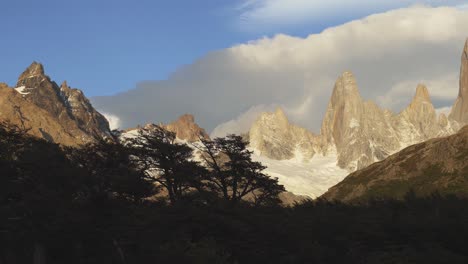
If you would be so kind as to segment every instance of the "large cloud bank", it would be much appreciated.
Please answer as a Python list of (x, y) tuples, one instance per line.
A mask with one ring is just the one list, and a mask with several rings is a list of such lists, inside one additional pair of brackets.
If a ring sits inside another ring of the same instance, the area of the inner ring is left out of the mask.
[(436, 8), (417, 6), (374, 15), (323, 31), (303, 39), (284, 35), (261, 39), (227, 49), (211, 53), (192, 64), (180, 69), (166, 80), (139, 83), (135, 89), (114, 96), (93, 98), (93, 102), (97, 108), (118, 117), (122, 128), (150, 122), (168, 122), (185, 113), (191, 113), (195, 115), (199, 124), (209, 130), (215, 129), (215, 136), (231, 132), (244, 133), (261, 110), (268, 110), (278, 105), (283, 106), (293, 121), (314, 131), (318, 130), (336, 79), (345, 69), (354, 72), (363, 97), (375, 101), (384, 107), (399, 111), (411, 100), (417, 83), (422, 82), (428, 85), (434, 104), (439, 108), (450, 106), (457, 95), (461, 51), (468, 33), (468, 10), (444, 7)]
[(362, 16), (398, 8), (404, 8), (412, 5), (421, 4), (429, 5), (434, 7), (441, 6), (455, 6), (459, 8), (466, 8), (467, 0), (386, 0), (382, 1), (368, 0), (329, 0), (325, 1), (321, 0), (239, 0), (240, 2), (236, 9), (239, 15), (238, 25), (240, 29), (248, 31), (267, 30), (272, 28), (297, 26), (306, 23), (319, 24), (332, 21), (338, 18), (343, 18)]

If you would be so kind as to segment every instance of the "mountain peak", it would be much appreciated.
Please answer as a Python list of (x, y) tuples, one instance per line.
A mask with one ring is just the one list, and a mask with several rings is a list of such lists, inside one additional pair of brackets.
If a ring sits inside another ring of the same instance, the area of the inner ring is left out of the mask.
[(359, 94), (359, 92), (356, 79), (353, 73), (349, 71), (346, 71), (339, 77), (337, 82), (341, 82), (341, 85), (337, 86), (338, 89), (342, 89), (346, 92), (356, 93)]
[(284, 111), (280, 106), (273, 112), (265, 112), (261, 114), (253, 124), (249, 132), (249, 139), (251, 147), (266, 157), (277, 160), (291, 159), (295, 157), (299, 158), (299, 156), (306, 160), (310, 159), (315, 154), (314, 145), (316, 140), (314, 135), (305, 129), (297, 126), (290, 123)]
[(62, 88), (69, 88), (69, 87), (66, 80), (62, 82), (61, 87)]
[(468, 124), (468, 40), (467, 38), (461, 60), (460, 76), (459, 89), (459, 94), (457, 99), (455, 103), (449, 116), (449, 118), (456, 121), (461, 125)]
[(189, 114), (185, 114), (181, 116), (180, 116), (176, 122), (185, 123), (189, 124), (190, 123), (195, 123), (195, 119), (193, 115)]
[(36, 77), (40, 77), (40, 79), (48, 77), (45, 74), (44, 67), (42, 64), (34, 61), (19, 77), (17, 83), (16, 87), (26, 86), (27, 87), (32, 87), (31, 84), (39, 82), (39, 79)]
[(185, 114), (180, 116), (177, 120), (167, 125), (166, 129), (175, 133), (178, 139), (185, 140), (189, 142), (194, 142), (199, 140), (199, 136), (205, 139), (209, 139), (209, 137), (205, 130), (195, 123), (195, 119), (193, 115), (189, 114)]
[(425, 85), (419, 84), (416, 89), (416, 92), (411, 103), (400, 115), (401, 120), (400, 121), (404, 124), (408, 123), (412, 124), (415, 130), (411, 133), (413, 137), (417, 136), (421, 136), (421, 139), (426, 138), (431, 138), (437, 135), (438, 124), (436, 111), (431, 101), (428, 89)]
[(283, 120), (288, 120), (288, 119), (284, 111), (281, 107), (277, 107), (274, 113), (275, 117)]
[(44, 67), (42, 64), (35, 61), (20, 75), (19, 80), (26, 78), (34, 77), (38, 76), (42, 76), (45, 74)]
[(358, 104), (362, 102), (357, 83), (356, 79), (352, 72), (346, 71), (336, 80), (331, 99), (330, 104), (335, 105), (342, 103)]
[(420, 101), (431, 102), (430, 96), (429, 92), (427, 88), (424, 84), (418, 84), (417, 88), (416, 89), (416, 93), (413, 99), (413, 101)]

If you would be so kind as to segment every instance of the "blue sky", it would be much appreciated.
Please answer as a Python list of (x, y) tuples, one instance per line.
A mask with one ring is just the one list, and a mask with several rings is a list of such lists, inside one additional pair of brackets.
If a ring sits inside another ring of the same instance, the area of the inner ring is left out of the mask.
[(0, 44), (0, 56), (2, 60), (0, 68), (0, 79), (13, 85), (18, 74), (35, 59), (44, 64), (49, 75), (54, 79), (59, 80), (67, 79), (72, 86), (81, 87), (89, 96), (113, 93), (117, 91), (133, 88), (136, 82), (143, 80), (164, 78), (180, 65), (189, 63), (210, 50), (222, 48), (237, 41), (242, 41), (242, 36), (234, 36), (227, 32), (227, 23), (221, 12), (223, 7), (216, 0), (198, 1), (173, 0), (169, 1), (128, 1), (123, 0), (101, 1), (90, 0), (70, 1), (2, 1), (0, 8), (3, 14), (0, 18), (0, 30), (2, 34), (2, 40)]
[[(303, 37), (321, 31), (325, 28), (380, 11), (409, 5), (416, 1), (381, 1), (388, 4), (374, 5), (375, 1), (344, 1), (341, 10), (339, 1), (331, 1), (329, 6), (313, 0), (174, 0), (141, 0), (137, 1), (121, 0), (85, 0), (75, 1), (53, 0), (24, 0), (20, 1), (1, 1), (0, 31), (3, 37), (0, 43), (0, 80), (14, 86), (17, 77), (33, 60), (41, 62), (45, 65), (47, 73), (58, 83), (66, 79), (71, 86), (81, 88), (88, 96), (107, 95), (134, 88), (139, 81), (166, 79), (170, 74), (183, 65), (191, 63), (211, 51), (230, 47), (236, 44), (280, 33)], [(445, 3), (460, 3), (466, 1), (441, 1)], [(285, 9), (283, 3), (288, 3)]]

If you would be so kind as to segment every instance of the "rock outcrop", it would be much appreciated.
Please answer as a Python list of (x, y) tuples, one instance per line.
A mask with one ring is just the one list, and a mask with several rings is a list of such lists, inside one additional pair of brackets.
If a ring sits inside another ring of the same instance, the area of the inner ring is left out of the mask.
[[(209, 136), (204, 129), (199, 126), (195, 121), (194, 115), (186, 114), (181, 116), (176, 120), (166, 125), (164, 124), (160, 124), (158, 125), (174, 133), (175, 133), (177, 139), (181, 141), (185, 141), (188, 143), (192, 143), (196, 142), (200, 140), (200, 138), (205, 139), (209, 139)], [(122, 131), (122, 137), (129, 137), (136, 136), (140, 130), (140, 127), (138, 127)], [(154, 124), (147, 124), (142, 127), (149, 130), (155, 129), (156, 125)]]
[(362, 170), (357, 171), (349, 175), (340, 183), (330, 189), (322, 197), (331, 200), (337, 200), (346, 202), (364, 200), (371, 198), (403, 198), (410, 190), (419, 195), (428, 195), (436, 191), (442, 194), (453, 194), (468, 195), (468, 126), (464, 126), (458, 133), (448, 137), (433, 139), (407, 148), (389, 157)]
[(321, 131), (323, 155), (327, 155), (327, 149), (336, 149), (338, 156), (338, 166), (342, 168), (353, 170), (364, 167), (371, 163), (384, 158), (390, 153), (399, 147), (395, 131), (392, 129), (391, 112), (381, 110), (375, 103), (369, 102), (364, 102), (360, 95), (355, 78), (351, 72), (345, 72), (336, 82), (323, 122)]
[(88, 138), (84, 133), (80, 133), (76, 126), (69, 127), (63, 124), (47, 111), (39, 107), (33, 103), (24, 99), (22, 95), (5, 84), (0, 84), (0, 121), (9, 122), (23, 128), (30, 129), (29, 133), (34, 136), (46, 139), (51, 142), (55, 142), (67, 145), (77, 145), (85, 142), (82, 137)]
[(303, 128), (290, 124), (284, 112), (280, 107), (274, 113), (263, 113), (253, 125), (249, 133), (250, 146), (256, 150), (261, 156), (265, 156), (269, 158), (280, 160), (289, 159), (300, 156), (300, 158), (306, 160), (312, 158), (318, 149), (318, 138), (310, 132)]
[(93, 107), (90, 102), (85, 96), (82, 91), (78, 89), (74, 89), (68, 86), (65, 80), (60, 87), (60, 94), (65, 103), (65, 105), (69, 113), (77, 123), (80, 128), (86, 132), (91, 135), (96, 135), (100, 136), (107, 135), (109, 128), (109, 124), (105, 117), (97, 111)]
[(419, 84), (416, 90), (416, 92), (409, 106), (400, 113), (396, 118), (396, 124), (395, 128), (398, 133), (399, 141), (401, 143), (401, 147), (405, 147), (411, 144), (418, 143), (437, 136), (441, 133), (441, 128), (438, 121), (435, 109), (431, 101), (428, 89), (423, 84)]
[(457, 122), (459, 126), (464, 126), (462, 125), (468, 124), (468, 38), (467, 40), (462, 54), (460, 75), (459, 90), (459, 94), (454, 105), (453, 106), (449, 118)]
[(405, 147), (436, 137), (446, 136), (455, 132), (445, 114), (437, 117), (435, 109), (431, 101), (427, 87), (421, 84), (417, 86), (416, 92), (410, 105), (399, 114), (395, 114), (388, 110), (379, 108), (376, 104), (370, 101), (364, 101), (360, 95), (356, 80), (351, 72), (345, 72), (337, 80), (323, 120), (320, 135), (315, 135), (303, 128), (290, 124), (284, 112), (280, 108), (274, 113), (263, 113), (251, 127), (249, 135), (251, 146), (259, 155), (278, 160), (285, 160), (294, 158), (299, 155), (306, 161), (316, 155), (328, 156), (337, 155), (337, 165), (341, 168), (351, 171), (364, 168), (372, 163), (382, 160)]
[(0, 116), (1, 120), (12, 122), (31, 129), (32, 134), (56, 143), (67, 145), (78, 145), (93, 141), (96, 136), (108, 136), (110, 132), (109, 125), (106, 119), (92, 107), (89, 101), (80, 90), (72, 89), (65, 83), (60, 87), (45, 74), (44, 67), (39, 63), (33, 62), (19, 77), (16, 87), (12, 89), (4, 85), (0, 88), (2, 95), (2, 99), (0, 103)]
[(200, 138), (209, 139), (209, 137), (205, 130), (195, 123), (195, 119), (193, 115), (187, 114), (180, 116), (176, 121), (164, 126), (170, 131), (176, 133), (177, 138), (182, 139), (180, 140), (185, 140), (191, 143), (199, 140)]

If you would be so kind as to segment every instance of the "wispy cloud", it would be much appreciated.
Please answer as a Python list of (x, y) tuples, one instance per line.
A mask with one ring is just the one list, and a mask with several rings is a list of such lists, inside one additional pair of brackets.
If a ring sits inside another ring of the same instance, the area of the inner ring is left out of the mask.
[(464, 0), (385, 0), (381, 1), (371, 0), (329, 0), (325, 1), (321, 0), (241, 0), (235, 9), (238, 14), (238, 23), (241, 29), (250, 31), (263, 30), (280, 26), (292, 26), (307, 23), (321, 23), (324, 21), (330, 21), (339, 20), (344, 17), (353, 19), (379, 12), (421, 4), (435, 7), (440, 6), (456, 6), (462, 8), (467, 8), (468, 1)]
[(119, 117), (115, 115), (102, 112), (101, 112), (108, 121), (109, 122), (109, 126), (111, 130), (117, 129), (121, 129), (121, 121)]

